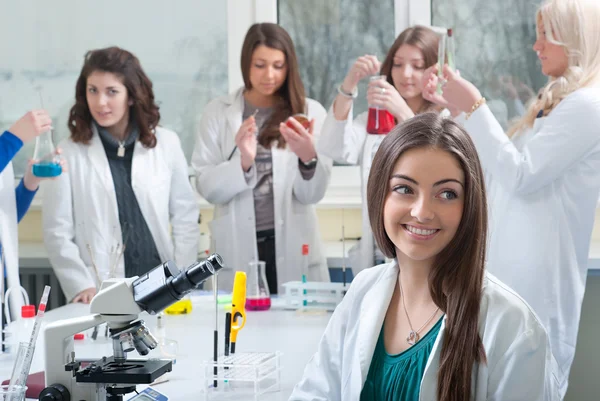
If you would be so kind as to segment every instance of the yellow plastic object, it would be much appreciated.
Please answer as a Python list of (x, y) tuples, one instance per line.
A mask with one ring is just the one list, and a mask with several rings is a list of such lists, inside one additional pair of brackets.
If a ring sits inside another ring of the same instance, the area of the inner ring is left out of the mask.
[[(237, 271), (235, 276), (233, 288), (231, 318), (231, 342), (235, 344), (238, 332), (244, 327), (246, 320), (245, 314), (246, 292), (246, 273), (241, 271)], [(240, 323), (239, 318), (243, 319)]]
[(191, 313), (192, 309), (192, 303), (190, 299), (183, 299), (181, 300), (176, 302), (170, 306), (165, 309), (164, 312), (171, 315), (178, 314), (184, 314)]

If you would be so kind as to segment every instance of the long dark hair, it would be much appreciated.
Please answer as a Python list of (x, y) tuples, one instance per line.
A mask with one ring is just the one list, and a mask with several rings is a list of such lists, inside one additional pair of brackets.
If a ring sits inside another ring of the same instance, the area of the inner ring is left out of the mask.
[(465, 175), (465, 200), (462, 218), (456, 233), (450, 242), (436, 257), (436, 261), (429, 275), (429, 289), (434, 302), (446, 315), (446, 329), (442, 345), (438, 380), (437, 399), (447, 401), (461, 401), (470, 399), (472, 367), (476, 363), (486, 363), (486, 355), (478, 330), (486, 248), (487, 224), (487, 212), (483, 173), (475, 147), (467, 133), (457, 123), (434, 112), (429, 112), (418, 115), (395, 127), (382, 142), (373, 160), (367, 187), (368, 212), (373, 233), (380, 249), (387, 257), (396, 258), (396, 248), (385, 231), (383, 220), (384, 204), (390, 191), (389, 181), (397, 160), (408, 150), (418, 148), (435, 148), (450, 153), (459, 163)]
[[(386, 76), (388, 83), (395, 87), (391, 72), (394, 64), (393, 59), (396, 53), (401, 46), (405, 44), (413, 46), (419, 49), (423, 55), (425, 69), (435, 64), (438, 60), (438, 53), (439, 35), (429, 28), (422, 26), (414, 26), (406, 29), (399, 35), (390, 48), (384, 61), (381, 66), (381, 74)], [(424, 105), (419, 112), (426, 112), (436, 106), (432, 103), (424, 99)]]
[(258, 23), (251, 26), (247, 33), (242, 47), (241, 60), (241, 69), (246, 90), (251, 90), (250, 73), (253, 51), (261, 45), (284, 52), (287, 68), (287, 76), (284, 82), (276, 94), (279, 99), (271, 116), (261, 131), (258, 140), (262, 146), (269, 148), (273, 140), (277, 140), (279, 148), (284, 148), (286, 143), (279, 131), (279, 124), (287, 119), (291, 115), (299, 113), (305, 113), (305, 89), (300, 76), (295, 48), (292, 40), (288, 33), (279, 25), (272, 23)]
[(155, 104), (152, 83), (143, 70), (137, 57), (126, 50), (116, 47), (88, 51), (84, 58), (84, 64), (76, 84), (75, 93), (75, 105), (70, 109), (68, 127), (71, 133), (71, 139), (75, 142), (88, 144), (93, 136), (91, 125), (93, 119), (86, 99), (87, 79), (92, 73), (99, 71), (112, 73), (123, 79), (123, 84), (127, 89), (128, 97), (133, 103), (130, 107), (130, 121), (134, 119), (139, 130), (139, 140), (146, 148), (152, 148), (156, 146), (156, 138), (154, 131), (160, 119), (159, 107)]

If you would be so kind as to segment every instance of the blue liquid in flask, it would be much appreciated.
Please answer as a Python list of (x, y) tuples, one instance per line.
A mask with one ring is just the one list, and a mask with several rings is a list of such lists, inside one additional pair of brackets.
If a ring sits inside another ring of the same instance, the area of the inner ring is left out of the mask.
[(34, 176), (47, 178), (48, 177), (55, 177), (59, 176), (62, 172), (62, 168), (58, 163), (50, 162), (40, 162), (42, 163), (37, 163), (33, 165), (32, 171)]

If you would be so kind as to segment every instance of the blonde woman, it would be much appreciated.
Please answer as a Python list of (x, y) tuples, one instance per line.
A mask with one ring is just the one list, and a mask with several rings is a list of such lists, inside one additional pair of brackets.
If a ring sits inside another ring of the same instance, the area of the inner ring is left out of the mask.
[(465, 112), (464, 126), (472, 137), (489, 179), (491, 219), (491, 236), (487, 268), (518, 292), (535, 310), (548, 330), (554, 355), (558, 363), (558, 373), (562, 397), (566, 392), (570, 368), (574, 357), (579, 322), (586, 281), (589, 245), (600, 188), (600, 12), (599, 0), (546, 0), (537, 13), (536, 20), (538, 37), (533, 47), (540, 60), (543, 73), (549, 77), (549, 81), (521, 119), (505, 134), (485, 103), (485, 99), (472, 84), (446, 68), (443, 98), (435, 96), (435, 67), (427, 72), (425, 96), (436, 102)]

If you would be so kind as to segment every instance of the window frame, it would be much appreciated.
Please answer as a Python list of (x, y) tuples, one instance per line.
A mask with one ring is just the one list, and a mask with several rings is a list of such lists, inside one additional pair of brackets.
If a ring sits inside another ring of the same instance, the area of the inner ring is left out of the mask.
[[(239, 66), (240, 55), (244, 37), (247, 30), (252, 24), (259, 22), (267, 22), (278, 23), (278, 0), (227, 0), (228, 42), (228, 67), (229, 87), (230, 93), (244, 84)], [(417, 22), (426, 25), (430, 25), (431, 16), (430, 7), (430, 0), (422, 3), (416, 0), (394, 0), (395, 36), (411, 25)]]

